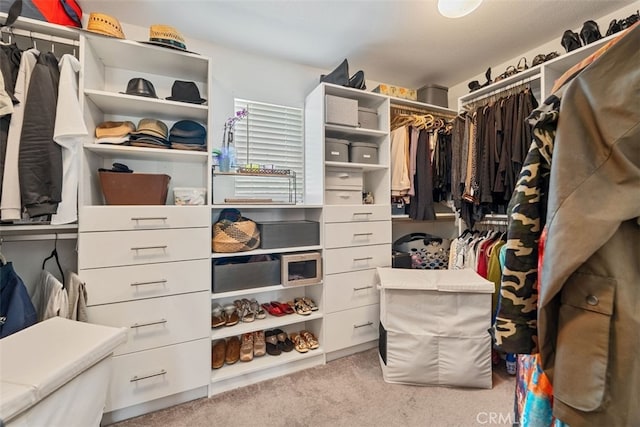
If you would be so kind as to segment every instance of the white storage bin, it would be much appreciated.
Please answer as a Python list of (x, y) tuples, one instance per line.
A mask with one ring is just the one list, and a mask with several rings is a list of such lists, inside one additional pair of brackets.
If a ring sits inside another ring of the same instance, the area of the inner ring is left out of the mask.
[(378, 122), (378, 114), (376, 109), (362, 107), (358, 107), (358, 116), (359, 126), (363, 128), (371, 129), (375, 129), (375, 130), (379, 129)]
[(325, 161), (348, 162), (348, 152), (349, 142), (343, 139), (329, 138), (325, 138)]
[(363, 142), (351, 142), (349, 149), (349, 161), (355, 163), (378, 164), (378, 148), (377, 144), (373, 143)]
[(325, 122), (328, 124), (333, 124), (357, 127), (358, 125), (358, 104), (357, 100), (331, 95), (326, 95), (325, 110)]
[(380, 286), (380, 332), (379, 351), (383, 377), (386, 382), (419, 385), (439, 385), (482, 388), (492, 388), (491, 339), (488, 330), (491, 325), (491, 302), (495, 284), (486, 280), (470, 269), (456, 270), (423, 270), (382, 268), (377, 269)]

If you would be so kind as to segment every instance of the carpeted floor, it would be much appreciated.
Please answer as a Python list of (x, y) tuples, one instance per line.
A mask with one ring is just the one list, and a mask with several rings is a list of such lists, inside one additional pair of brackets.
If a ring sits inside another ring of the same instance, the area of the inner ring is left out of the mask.
[(165, 427), (236, 427), (253, 427), (257, 426), (276, 427), (328, 426), (373, 427), (377, 426), (436, 427), (511, 426), (513, 421), (514, 379), (500, 367), (494, 369), (493, 389), (470, 389), (398, 385), (384, 382), (376, 348), (330, 362), (325, 365), (227, 392), (208, 399), (204, 398), (124, 421), (113, 425), (119, 427), (160, 426)]

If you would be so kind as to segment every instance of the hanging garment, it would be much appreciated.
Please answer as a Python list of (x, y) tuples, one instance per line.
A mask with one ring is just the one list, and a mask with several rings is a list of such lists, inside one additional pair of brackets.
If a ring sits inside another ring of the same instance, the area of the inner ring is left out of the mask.
[(0, 339), (33, 325), (37, 322), (37, 314), (22, 279), (16, 273), (11, 262), (0, 266)]
[(0, 201), (0, 219), (3, 221), (13, 221), (21, 219), (21, 206), (20, 185), (18, 167), (22, 128), (25, 112), (25, 102), (27, 98), (29, 85), (39, 52), (33, 48), (24, 52), (22, 55), (15, 88), (14, 96), (20, 102), (14, 106), (14, 112), (12, 115), (8, 131), (7, 143), (4, 172), (2, 186), (2, 197)]
[(65, 287), (67, 291), (69, 303), (68, 318), (74, 320), (88, 322), (87, 307), (87, 293), (85, 284), (76, 273), (72, 272), (67, 276), (69, 276)]
[(36, 309), (39, 322), (57, 316), (68, 318), (69, 306), (68, 294), (62, 283), (54, 276), (46, 270), (42, 270), (33, 289), (33, 293), (31, 299)]
[(61, 198), (62, 182), (62, 160), (61, 147), (53, 141), (58, 91), (59, 81), (59, 71), (57, 58), (51, 53), (46, 53), (39, 56), (32, 74), (25, 106), (22, 127), (19, 158), (18, 164), (19, 168), (20, 190), (22, 205), (30, 217), (55, 214)]
[(89, 140), (89, 134), (85, 125), (78, 98), (78, 73), (80, 69), (80, 62), (73, 55), (63, 55), (60, 61), (60, 79), (58, 91), (58, 98), (53, 140), (62, 147), (62, 168), (63, 172), (61, 196), (61, 200), (51, 220), (52, 225), (66, 224), (76, 222), (78, 218), (77, 200), (79, 173), (79, 160), (80, 150), (84, 142)]
[(416, 158), (416, 174), (414, 178), (414, 184), (416, 191), (416, 195), (411, 197), (409, 212), (409, 217), (415, 220), (435, 220), (435, 212), (433, 204), (433, 193), (431, 160), (431, 156), (429, 144), (429, 132), (425, 130), (421, 130), (419, 136)]
[(408, 141), (408, 128), (404, 126), (391, 131), (391, 196), (405, 196), (410, 188), (407, 164), (406, 162)]
[(638, 290), (640, 255), (640, 166), (640, 104), (636, 101), (640, 88), (640, 50), (640, 27), (637, 23), (627, 34), (568, 84), (563, 101), (553, 156), (547, 218), (548, 234), (541, 277), (538, 327), (542, 363), (554, 386), (554, 415), (573, 427), (603, 425), (612, 426), (640, 426), (640, 407), (637, 403), (640, 392), (640, 336), (638, 332), (640, 297)]

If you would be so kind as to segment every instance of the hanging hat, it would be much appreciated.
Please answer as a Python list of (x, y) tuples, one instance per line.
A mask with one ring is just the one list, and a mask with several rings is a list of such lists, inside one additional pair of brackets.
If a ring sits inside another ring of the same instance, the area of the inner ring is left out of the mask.
[(187, 51), (184, 39), (181, 33), (173, 27), (166, 25), (156, 24), (150, 26), (149, 33), (149, 40), (142, 43), (147, 43), (179, 50), (183, 51)]
[(87, 24), (87, 28), (83, 30), (86, 31), (103, 35), (120, 39), (126, 39), (119, 21), (114, 17), (103, 13), (91, 12)]
[(158, 98), (156, 94), (155, 89), (152, 83), (146, 79), (140, 78), (133, 78), (129, 80), (129, 81), (125, 92), (120, 92), (131, 95)]
[(198, 104), (206, 103), (206, 99), (201, 98), (199, 91), (195, 83), (191, 81), (185, 81), (175, 80), (172, 86), (171, 96), (165, 99), (170, 100)]

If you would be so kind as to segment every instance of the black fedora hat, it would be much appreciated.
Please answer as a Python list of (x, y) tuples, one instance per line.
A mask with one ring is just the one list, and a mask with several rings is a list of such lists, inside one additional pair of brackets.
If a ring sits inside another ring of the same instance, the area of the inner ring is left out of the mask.
[(201, 98), (199, 91), (195, 83), (191, 81), (187, 81), (175, 80), (172, 86), (171, 96), (165, 99), (170, 100), (198, 104), (202, 104), (206, 102), (206, 99)]
[(152, 83), (145, 79), (141, 78), (131, 78), (128, 83), (126, 91), (121, 93), (139, 96), (158, 98), (156, 94), (155, 89)]

